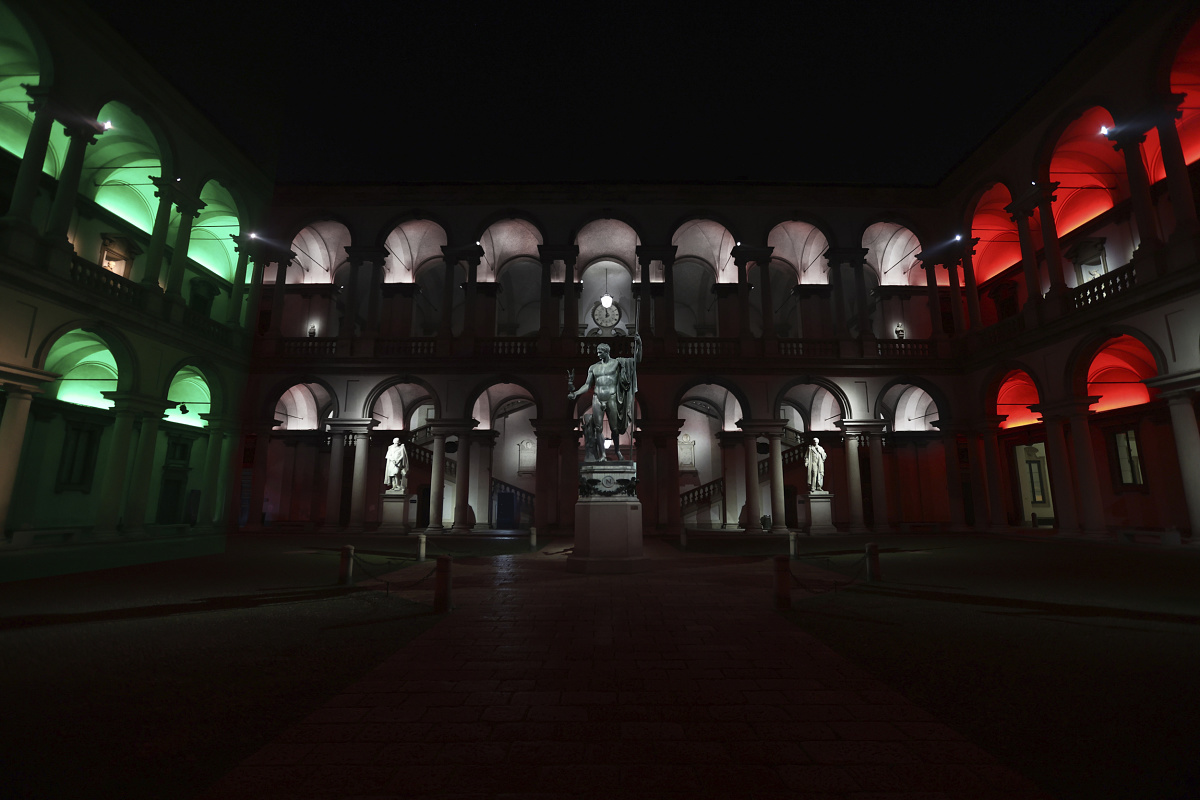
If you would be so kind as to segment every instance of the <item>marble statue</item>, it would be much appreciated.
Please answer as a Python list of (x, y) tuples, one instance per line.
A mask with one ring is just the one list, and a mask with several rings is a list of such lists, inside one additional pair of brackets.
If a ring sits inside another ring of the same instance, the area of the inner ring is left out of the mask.
[(385, 479), (388, 483), (388, 490), (405, 494), (407, 486), (407, 475), (409, 464), (406, 448), (399, 438), (394, 438), (385, 455)]
[(804, 458), (804, 462), (807, 469), (807, 475), (809, 491), (814, 492), (823, 491), (826, 451), (819, 445), (819, 439), (814, 437), (811, 444), (807, 446)]
[[(633, 357), (611, 357), (611, 347), (605, 342), (597, 347), (598, 362), (589, 367), (587, 376), (580, 388), (568, 393), (568, 398), (572, 401), (589, 388), (593, 388), (593, 398), (591, 411), (593, 436), (602, 435), (595, 432), (602, 429), (602, 420), (607, 418), (614, 442), (617, 460), (620, 460), (619, 436), (629, 431), (631, 438), (630, 447), (632, 451), (632, 434), (637, 378), (636, 373), (637, 365), (642, 359), (642, 341), (639, 333), (634, 336)], [(603, 460), (608, 460), (603, 455), (603, 447), (599, 447)]]

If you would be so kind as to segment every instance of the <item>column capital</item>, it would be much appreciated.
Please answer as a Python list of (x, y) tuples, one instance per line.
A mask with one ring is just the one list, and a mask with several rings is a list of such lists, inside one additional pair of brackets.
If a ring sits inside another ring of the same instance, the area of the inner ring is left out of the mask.
[(480, 244), (452, 246), (442, 246), (441, 250), (447, 264), (467, 263), (469, 267), (477, 267), (484, 256), (484, 250)]
[(744, 433), (756, 436), (782, 435), (788, 420), (780, 418), (781, 419), (742, 419), (735, 422)]
[(746, 436), (742, 431), (720, 431), (716, 433), (716, 437), (721, 448), (729, 448), (741, 446)]
[(869, 251), (867, 248), (859, 248), (846, 247), (842, 248), (828, 248), (823, 255), (829, 265), (848, 264), (857, 269), (861, 268)]
[(1148, 128), (1153, 126), (1147, 126), (1143, 131), (1142, 126), (1133, 123), (1109, 129), (1106, 135), (1109, 141), (1113, 143), (1114, 150), (1119, 151), (1131, 150), (1136, 154), (1140, 154), (1139, 146), (1146, 141)]
[(999, 430), (1001, 424), (1007, 419), (1009, 415), (985, 415), (978, 418), (976, 426), (977, 432), (990, 433)]
[(106, 391), (101, 393), (105, 398), (114, 401), (113, 412), (128, 411), (159, 418), (167, 408), (178, 404), (169, 402), (163, 398), (149, 397), (131, 392), (115, 391)]
[(555, 261), (561, 260), (568, 268), (568, 272), (575, 265), (579, 252), (579, 247), (576, 245), (538, 245), (539, 257), (543, 264), (551, 264)]
[(661, 435), (668, 434), (677, 436), (685, 421), (680, 419), (670, 420), (637, 420), (637, 429), (643, 431), (648, 435)]
[(1028, 190), (1013, 200), (1005, 209), (1013, 220), (1026, 219), (1031, 216), (1038, 208), (1043, 199), (1054, 201), (1054, 193), (1060, 185), (1056, 182), (1042, 182), (1032, 181)]
[(426, 426), (434, 436), (465, 435), (474, 429), (480, 423), (474, 419), (455, 419), (445, 418), (429, 420)]
[(736, 267), (743, 268), (752, 263), (762, 266), (769, 266), (774, 247), (759, 247), (745, 246), (739, 244), (732, 248), (730, 252)]
[(35, 113), (41, 108), (48, 107), (54, 112), (56, 104), (52, 87), (39, 84), (34, 84), (22, 83), (20, 85), (29, 97), (28, 110)]
[(842, 419), (836, 423), (843, 433), (850, 434), (882, 435), (885, 431), (887, 427), (887, 422), (883, 420), (865, 419)]
[(499, 438), (499, 431), (487, 429), (470, 430), (469, 437), (472, 443), (492, 447)]
[(105, 130), (101, 124), (89, 121), (75, 121), (71, 122), (64, 122), (64, 134), (71, 139), (78, 139), (89, 145), (95, 142), (95, 137), (103, 133)]
[(0, 363), (0, 387), (9, 392), (19, 392), (31, 394), (41, 393), (44, 389), (42, 384), (51, 383), (59, 379), (61, 375), (54, 373), (27, 367)]
[(1161, 397), (1171, 400), (1181, 397), (1188, 397), (1200, 389), (1200, 369), (1154, 377), (1143, 381), (1147, 386), (1158, 390)]
[(677, 246), (671, 245), (656, 246), (652, 245), (637, 245), (635, 249), (636, 255), (639, 265), (646, 269), (652, 261), (660, 261), (665, 267), (669, 267), (673, 264), (677, 251)]
[(1033, 411), (1042, 415), (1043, 420), (1052, 419), (1067, 419), (1072, 417), (1087, 416), (1093, 413), (1089, 407), (1100, 400), (1100, 396), (1088, 396), (1081, 398), (1074, 398), (1066, 400), (1044, 403), (1032, 404), (1027, 406)]
[(364, 263), (370, 263), (374, 265), (382, 265), (384, 261), (389, 253), (385, 247), (380, 247), (365, 245), (358, 246), (352, 245), (344, 247), (351, 265), (358, 266)]
[(379, 424), (379, 420), (371, 418), (334, 418), (326, 421), (331, 433), (364, 433), (368, 432)]

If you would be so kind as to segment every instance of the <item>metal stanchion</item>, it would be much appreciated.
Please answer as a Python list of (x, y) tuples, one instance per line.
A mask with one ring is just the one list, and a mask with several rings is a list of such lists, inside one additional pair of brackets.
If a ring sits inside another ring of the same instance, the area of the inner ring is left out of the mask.
[(438, 555), (436, 559), (435, 592), (434, 601), (434, 613), (439, 614), (446, 613), (452, 609), (451, 595), (452, 583), (451, 570), (452, 558), (447, 555)]
[(426, 559), (426, 534), (418, 534), (418, 561), (423, 563)]
[(875, 543), (866, 543), (867, 577), (868, 581), (873, 582), (878, 582), (882, 581), (879, 559), (878, 545)]
[(797, 535), (795, 531), (788, 531), (789, 543), (789, 556), (794, 559), (797, 555)]
[(687, 546), (687, 534), (686, 529), (682, 529), (680, 533), (680, 550), (686, 550)]
[(531, 527), (530, 532), (530, 550), (536, 550), (538, 546), (537, 541), (537, 535), (535, 527)]
[(339, 584), (344, 586), (353, 584), (353, 570), (354, 548), (352, 545), (344, 545), (341, 552), (338, 581)]

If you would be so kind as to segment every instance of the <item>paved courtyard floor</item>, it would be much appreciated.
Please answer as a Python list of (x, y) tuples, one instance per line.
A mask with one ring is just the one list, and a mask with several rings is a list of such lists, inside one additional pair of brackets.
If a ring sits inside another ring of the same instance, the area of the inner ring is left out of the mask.
[[(753, 556), (689, 555), (650, 541), (653, 570), (637, 575), (579, 575), (566, 570), (566, 554), (549, 547), (539, 554), (460, 559), (454, 566), (454, 612), (239, 765), (204, 796), (215, 800), (285, 798), (691, 798), (870, 799), (1037, 798), (1049, 796), (934, 717), (791, 623), (773, 609), (772, 560)], [(426, 563), (388, 574), (401, 596), (429, 603), (433, 591)], [(824, 569), (793, 562), (797, 593), (825, 591), (845, 579)]]

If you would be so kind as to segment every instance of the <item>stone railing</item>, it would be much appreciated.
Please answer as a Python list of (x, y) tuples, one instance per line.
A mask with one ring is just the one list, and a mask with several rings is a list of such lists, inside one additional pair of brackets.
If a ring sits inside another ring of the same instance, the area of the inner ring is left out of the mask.
[(980, 331), (980, 341), (986, 346), (991, 346), (1011, 340), (1022, 333), (1025, 329), (1025, 318), (1021, 315), (1016, 315), (1003, 320)]
[(213, 343), (226, 347), (231, 346), (231, 332), (229, 328), (205, 315), (184, 307), (182, 319), (183, 327)]
[(676, 354), (682, 356), (697, 356), (702, 357), (725, 356), (737, 356), (739, 352), (739, 340), (731, 338), (679, 338), (676, 345)]
[(333, 357), (336, 353), (337, 339), (332, 337), (306, 337), (302, 338), (285, 338), (281, 340), (280, 353), (288, 357)]
[(827, 358), (836, 357), (838, 350), (838, 345), (836, 341), (795, 339), (779, 339), (779, 351), (781, 356), (792, 357)]
[(138, 284), (77, 256), (73, 256), (70, 268), (70, 280), (91, 292), (140, 310), (144, 305), (144, 290)]
[(1134, 287), (1137, 279), (1136, 266), (1131, 263), (1123, 267), (1079, 286), (1073, 291), (1073, 308), (1079, 309), (1108, 300)]
[(611, 357), (627, 357), (633, 355), (633, 339), (629, 337), (601, 338), (596, 337), (578, 338), (578, 351), (580, 355), (595, 357), (597, 347), (601, 344), (609, 344)]
[(715, 498), (724, 496), (724, 487), (723, 478), (718, 478), (705, 484), (686, 491), (681, 494), (681, 508), (686, 509), (707, 502), (712, 502)]
[[(781, 457), (782, 464), (785, 468), (791, 465), (802, 461), (806, 448), (805, 446), (797, 445), (782, 450)], [(758, 461), (758, 471), (760, 478), (766, 477), (769, 473), (770, 467), (770, 458), (769, 457)]]
[(493, 339), (485, 339), (476, 341), (478, 355), (505, 356), (530, 356), (537, 355), (537, 339), (525, 337), (498, 337)]
[(382, 357), (391, 356), (414, 357), (431, 357), (435, 355), (436, 338), (404, 338), (400, 339), (380, 339), (375, 342), (375, 355)]
[(881, 340), (877, 343), (877, 352), (879, 357), (904, 359), (913, 358), (929, 358), (935, 355), (931, 340)]
[[(433, 456), (432, 451), (424, 447), (417, 445), (410, 440), (410, 446), (406, 448), (413, 462), (431, 466)], [(457, 474), (457, 464), (455, 460), (448, 458), (444, 458), (445, 480), (454, 482)]]

